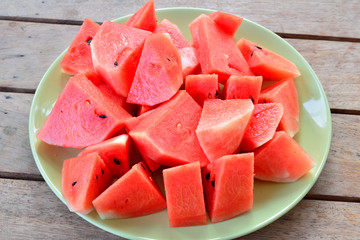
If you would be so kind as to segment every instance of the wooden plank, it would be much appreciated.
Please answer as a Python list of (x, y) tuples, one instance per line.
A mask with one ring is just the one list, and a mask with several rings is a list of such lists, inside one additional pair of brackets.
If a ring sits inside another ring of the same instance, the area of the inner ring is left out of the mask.
[[(2, 67), (0, 70), (0, 87), (15, 88), (35, 89), (49, 66), (56, 58), (71, 42), (79, 28), (78, 26), (30, 23), (7, 21), (0, 21), (0, 29), (7, 33), (2, 39), (2, 44), (0, 54), (0, 63)], [(318, 76), (326, 92), (331, 108), (342, 109), (360, 110), (360, 102), (357, 95), (360, 91), (360, 84), (358, 77), (360, 74), (360, 58), (356, 57), (360, 55), (360, 43), (328, 41), (302, 40), (288, 39), (289, 42), (301, 53), (314, 69)]]
[[(45, 182), (40, 182), (4, 179), (0, 179), (0, 187), (2, 190), (0, 201), (0, 239), (23, 239), (27, 238), (46, 239), (120, 239), (90, 224), (75, 214), (70, 212), (66, 207), (51, 191)], [(303, 200), (294, 208), (288, 213), (270, 225), (245, 237), (244, 239), (269, 239), (269, 236), (277, 236), (276, 239), (357, 239), (360, 233), (360, 210), (357, 203), (351, 203), (307, 200)]]
[[(308, 0), (276, 2), (271, 0), (239, 1), (197, 0), (199, 1), (186, 0), (180, 1), (158, 0), (154, 2), (156, 8), (180, 7), (192, 7), (213, 9), (239, 15), (256, 22), (276, 32), (302, 34), (333, 36), (344, 37), (360, 38), (360, 29), (355, 27), (360, 25), (360, 6), (356, 0), (342, 1), (332, 1), (324, 0), (314, 1)], [(139, 9), (147, 0), (123, 1), (112, 0), (106, 1), (95, 0), (90, 2), (85, 0), (77, 1), (64, 1), (46, 0), (40, 1), (32, 0), (28, 1), (12, 0), (2, 0), (0, 3), (0, 16), (11, 16), (33, 18), (42, 18), (68, 20), (82, 20), (86, 17), (98, 21), (109, 20), (133, 13)]]

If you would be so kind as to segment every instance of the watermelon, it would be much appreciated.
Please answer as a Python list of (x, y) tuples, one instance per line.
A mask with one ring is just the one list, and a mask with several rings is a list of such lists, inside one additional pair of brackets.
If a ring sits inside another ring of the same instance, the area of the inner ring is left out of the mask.
[(185, 48), (190, 46), (186, 39), (176, 24), (172, 23), (172, 22), (165, 18), (157, 26), (153, 33), (168, 33), (173, 42), (176, 47), (176, 48), (180, 49)]
[(223, 90), (224, 92), (223, 94), (225, 99), (246, 99), (250, 98), (254, 104), (257, 104), (261, 89), (262, 85), (262, 77), (260, 76), (241, 76), (231, 75), (227, 81)]
[(196, 134), (203, 150), (206, 155), (211, 162), (225, 155), (236, 153), (239, 149), (241, 141), (250, 121), (254, 107), (250, 99), (234, 99), (228, 100), (212, 99), (204, 101), (203, 111), (202, 111), (200, 120), (196, 130)]
[(181, 56), (182, 69), (183, 77), (184, 78), (188, 75), (193, 73), (199, 66), (199, 62), (196, 55), (196, 51), (195, 48), (191, 47), (186, 47), (178, 50)]
[(98, 144), (92, 145), (86, 148), (80, 152), (78, 156), (83, 156), (89, 153), (96, 152), (100, 155), (104, 162), (107, 166), (111, 173), (114, 178), (118, 178), (125, 174), (130, 168), (130, 164), (129, 160), (130, 154), (130, 137), (126, 134), (122, 134), (122, 135), (109, 139)]
[(244, 153), (242, 154), (226, 155), (214, 161), (203, 169), (202, 176), (204, 186), (206, 207), (207, 211), (209, 214), (211, 222), (215, 223), (233, 218), (250, 210), (253, 208), (254, 167), (254, 153)]
[(96, 71), (111, 88), (118, 94), (126, 98), (130, 89), (135, 73), (146, 37), (151, 34), (151, 32), (108, 21), (104, 21), (91, 43), (91, 49), (93, 64)]
[(207, 219), (204, 199), (204, 195), (201, 175), (201, 171), (199, 161), (163, 170), (163, 175), (166, 197), (170, 227), (181, 227), (188, 226), (203, 225), (207, 223)]
[(125, 25), (132, 27), (150, 31), (154, 31), (157, 25), (157, 19), (154, 4), (154, 0), (150, 0), (144, 5), (134, 14), (126, 21)]
[(262, 180), (276, 182), (292, 182), (297, 180), (311, 170), (314, 165), (313, 159), (303, 150), (299, 144), (284, 131), (280, 131), (275, 133), (274, 137), (268, 142), (259, 148), (255, 150), (255, 162), (254, 166), (255, 178)]
[(139, 116), (147, 112), (156, 108), (157, 106), (158, 108), (158, 105), (150, 106), (145, 105), (141, 105), (138, 110), (138, 111), (137, 115)]
[(90, 43), (99, 29), (101, 27), (96, 23), (87, 18), (86, 17), (80, 29), (72, 43), (66, 53), (60, 65), (62, 71), (68, 74), (74, 75), (75, 74), (82, 73), (87, 77), (96, 85), (101, 83), (102, 81), (96, 72), (93, 66), (91, 51), (91, 47)]
[(241, 24), (243, 20), (243, 18), (227, 13), (222, 12), (220, 11), (216, 11), (207, 15), (224, 31), (233, 36)]
[(136, 217), (147, 215), (160, 211), (166, 208), (166, 201), (145, 165), (141, 163), (136, 164), (124, 175), (109, 187), (99, 196), (92, 202), (101, 219), (123, 218)]
[(135, 142), (142, 154), (150, 158), (158, 164), (171, 167), (197, 161), (199, 161), (201, 166), (204, 166), (209, 162), (199, 144), (195, 131), (201, 115), (201, 108), (192, 98), (189, 94), (184, 91), (178, 91), (180, 92), (165, 104), (155, 109), (133, 129), (131, 130), (129, 134)]
[(202, 14), (190, 23), (189, 26), (192, 36), (192, 42), (193, 46), (196, 50), (197, 55), (203, 74), (210, 74), (214, 73), (219, 75), (219, 82), (224, 84), (230, 75), (253, 75), (246, 61), (237, 47), (236, 43), (232, 36), (221, 29), (209, 16)]
[(276, 81), (288, 78), (294, 78), (300, 75), (300, 72), (294, 63), (283, 57), (261, 46), (259, 46), (252, 42), (243, 38), (237, 42), (238, 47), (247, 61), (251, 69), (255, 75), (263, 76), (263, 80), (271, 80)]
[(109, 98), (105, 97), (97, 87), (83, 75), (79, 74), (70, 78), (55, 104), (55, 105), (38, 134), (37, 138), (49, 144), (66, 147), (77, 148), (81, 148), (102, 142), (121, 130), (124, 126), (125, 121), (132, 116)]
[(93, 206), (92, 201), (102, 193), (112, 182), (112, 175), (98, 153), (94, 152), (78, 157), (67, 159), (63, 162), (62, 173), (62, 192), (68, 207), (70, 211), (79, 212), (77, 213), (87, 214), (93, 210)]
[(295, 84), (293, 79), (286, 79), (276, 83), (265, 89), (261, 93), (259, 99), (259, 103), (268, 103), (275, 102), (283, 104), (284, 111), (283, 116), (279, 124), (278, 130), (285, 130), (292, 138), (299, 130), (299, 106), (297, 92)]
[(181, 63), (181, 58), (179, 53), (168, 34), (160, 33), (156, 33), (147, 37), (136, 73), (127, 98), (127, 102), (143, 105), (153, 106), (168, 100), (178, 91), (183, 82)]
[(272, 139), (274, 135), (280, 121), (283, 115), (283, 107), (281, 103), (267, 103), (265, 104), (258, 104), (254, 105), (254, 110), (253, 115), (250, 121), (250, 124), (244, 135), (243, 139), (241, 143), (240, 149), (244, 151), (250, 151), (264, 144), (268, 141)]
[(218, 76), (215, 74), (200, 74), (198, 75), (190, 75), (186, 76), (185, 85), (185, 89), (193, 98), (200, 106), (203, 106), (205, 98), (206, 99), (215, 99), (218, 95), (219, 89)]

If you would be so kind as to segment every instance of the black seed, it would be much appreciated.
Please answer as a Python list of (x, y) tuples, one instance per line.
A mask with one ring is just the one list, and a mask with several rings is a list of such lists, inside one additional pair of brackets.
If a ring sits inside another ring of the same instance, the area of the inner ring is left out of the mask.
[(219, 94), (218, 90), (217, 92), (216, 90), (216, 98), (218, 98)]
[(89, 46), (92, 40), (92, 38), (89, 38), (87, 41), (87, 43)]
[(63, 110), (59, 111), (62, 113), (63, 113)]
[(99, 119), (100, 118), (104, 119), (108, 117), (105, 115), (99, 115)]
[(76, 181), (72, 183), (72, 186), (75, 186), (77, 182), (78, 181)]
[(266, 100), (264, 100), (263, 103), (266, 103)]
[(114, 158), (113, 160), (115, 164), (120, 165), (121, 163), (118, 159)]
[(252, 102), (253, 104), (254, 102), (254, 100), (251, 96), (250, 98)]
[(255, 47), (261, 50), (262, 50), (262, 48), (256, 45), (255, 46)]
[(251, 58), (253, 56), (254, 50), (251, 52)]
[(146, 171), (147, 171), (145, 167), (142, 163), (140, 163), (141, 167)]
[(104, 170), (102, 168), (101, 170), (102, 174), (104, 174)]
[(96, 175), (96, 179), (98, 179), (98, 175)]
[(215, 186), (215, 181), (211, 181), (211, 184), (214, 188)]
[(116, 67), (118, 66), (118, 62), (116, 60), (114, 63), (115, 68)]
[(172, 61), (168, 58), (165, 58), (169, 61)]
[(210, 179), (210, 173), (207, 173), (205, 177), (207, 181), (208, 180)]

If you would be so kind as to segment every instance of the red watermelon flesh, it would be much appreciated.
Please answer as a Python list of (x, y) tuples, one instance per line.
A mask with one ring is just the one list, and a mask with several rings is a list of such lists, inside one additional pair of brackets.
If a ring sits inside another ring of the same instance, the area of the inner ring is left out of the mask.
[(112, 136), (124, 127), (125, 121), (132, 116), (109, 98), (105, 97), (97, 87), (83, 75), (78, 74), (69, 79), (69, 80), (56, 102), (54, 107), (37, 135), (39, 139), (49, 144), (66, 147), (77, 148), (81, 148), (102, 142)]
[(209, 17), (214, 20), (215, 23), (222, 29), (229, 34), (233, 36), (241, 24), (243, 20), (243, 18), (227, 13), (226, 13), (218, 11), (216, 12), (215, 12), (208, 14)]
[(122, 134), (122, 135), (109, 139), (98, 144), (92, 145), (84, 149), (78, 156), (83, 156), (89, 153), (97, 152), (103, 160), (112, 174), (113, 178), (118, 178), (125, 174), (130, 168), (130, 137), (126, 134)]
[(92, 201), (102, 193), (112, 182), (112, 175), (98, 153), (91, 153), (83, 156), (68, 159), (63, 162), (62, 175), (62, 192), (70, 210), (78, 213), (87, 214), (93, 210), (93, 206)]
[(217, 97), (219, 89), (218, 76), (215, 74), (200, 74), (198, 75), (189, 75), (186, 77), (185, 84), (185, 88), (186, 92), (190, 94), (197, 103), (201, 106), (203, 106), (205, 98), (206, 99), (214, 99)]
[(160, 211), (166, 208), (166, 202), (158, 187), (144, 164), (140, 162), (140, 163), (134, 165), (131, 169), (108, 188), (98, 197), (92, 202), (96, 210), (102, 219), (123, 218), (135, 217), (147, 215)]
[(178, 26), (167, 19), (163, 19), (153, 32), (154, 33), (167, 33), (171, 36), (170, 37), (177, 48), (180, 49), (185, 48), (190, 46), (186, 39), (183, 35)]
[(253, 115), (250, 121), (250, 125), (244, 135), (241, 145), (240, 149), (244, 151), (250, 151), (264, 144), (273, 138), (274, 134), (283, 115), (283, 107), (281, 103), (268, 103), (264, 104), (255, 104), (254, 109)]
[(254, 104), (257, 104), (261, 89), (262, 85), (262, 77), (260, 76), (240, 76), (232, 75), (227, 81), (224, 88), (224, 93), (225, 99), (251, 99)]
[(254, 170), (254, 153), (244, 153), (242, 154), (226, 155), (216, 160), (203, 169), (202, 176), (204, 186), (206, 207), (212, 223), (214, 223), (227, 220), (242, 214), (252, 209), (253, 207)]
[(107, 21), (104, 21), (98, 32), (93, 39), (91, 45), (91, 49), (93, 64), (96, 71), (110, 87), (112, 87), (115, 92), (120, 95), (126, 97), (130, 89), (135, 73), (138, 64), (145, 39), (151, 32), (126, 26), (121, 24)]
[(179, 52), (181, 56), (182, 69), (183, 77), (184, 78), (188, 75), (193, 73), (199, 66), (199, 62), (197, 58), (195, 48), (191, 47), (187, 47), (185, 48), (179, 49)]
[(266, 144), (255, 150), (255, 178), (266, 181), (281, 182), (292, 182), (297, 180), (311, 170), (314, 165), (314, 161), (302, 148), (299, 144), (284, 131), (280, 131), (275, 133), (274, 137), (268, 142)]
[(168, 215), (170, 227), (178, 227), (202, 225), (207, 224), (207, 219), (205, 205), (203, 188), (201, 176), (201, 171), (199, 161), (163, 170), (163, 175), (166, 197)]
[(139, 116), (147, 112), (156, 108), (157, 106), (158, 108), (158, 105), (150, 106), (145, 105), (141, 105), (139, 108), (138, 113), (137, 115)]
[(143, 155), (147, 156), (158, 164), (171, 167), (197, 161), (199, 161), (201, 166), (208, 164), (208, 160), (200, 146), (196, 135), (195, 130), (201, 115), (201, 107), (193, 100), (189, 94), (184, 91), (180, 91), (172, 99), (162, 106), (155, 109), (129, 133)]
[(141, 29), (153, 32), (157, 26), (157, 19), (154, 4), (154, 0), (149, 0), (146, 4), (141, 7), (136, 13), (129, 18), (125, 24), (126, 25), (132, 27)]
[(250, 99), (230, 99), (232, 100), (209, 99), (204, 102), (203, 110), (201, 116), (196, 132), (200, 144), (206, 155), (211, 162), (225, 155), (236, 153), (238, 150), (244, 134), (250, 121), (254, 107)]
[(238, 47), (247, 61), (252, 71), (257, 75), (263, 76), (264, 80), (271, 80), (275, 81), (284, 79), (289, 78), (294, 78), (300, 75), (300, 73), (296, 65), (287, 59), (263, 47), (259, 46), (252, 42), (243, 38), (237, 42)]
[(161, 33), (157, 33), (148, 36), (145, 42), (139, 64), (127, 98), (127, 102), (143, 105), (153, 106), (168, 100), (175, 94), (183, 83), (181, 63), (181, 58), (179, 53), (168, 34)]
[(285, 130), (292, 138), (299, 130), (299, 106), (296, 87), (293, 79), (287, 79), (279, 82), (267, 88), (261, 92), (259, 99), (259, 103), (269, 103), (273, 102), (282, 103), (284, 109), (284, 113), (282, 118), (279, 124), (278, 130)]
[(62, 71), (73, 75), (78, 73), (82, 73), (92, 81), (96, 85), (102, 82), (101, 78), (99, 77), (94, 68), (93, 65), (91, 53), (91, 47), (90, 43), (100, 27), (99, 24), (96, 23), (87, 18), (86, 17), (79, 31), (76, 36), (65, 55), (61, 63), (61, 67)]
[(219, 75), (219, 82), (224, 84), (230, 75), (253, 75), (246, 61), (237, 47), (235, 41), (232, 36), (224, 31), (208, 16), (202, 14), (190, 23), (189, 26), (192, 36), (192, 45), (196, 50), (198, 59), (203, 73), (208, 74), (215, 73)]

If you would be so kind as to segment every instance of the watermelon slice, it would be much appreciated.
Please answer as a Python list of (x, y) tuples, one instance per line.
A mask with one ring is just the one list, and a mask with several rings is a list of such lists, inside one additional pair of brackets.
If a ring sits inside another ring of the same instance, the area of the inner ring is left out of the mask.
[(264, 144), (268, 141), (272, 139), (274, 135), (280, 121), (283, 115), (283, 107), (281, 103), (269, 103), (265, 104), (255, 104), (254, 109), (253, 115), (250, 121), (250, 125), (245, 133), (241, 144), (240, 149), (244, 151), (250, 151)]
[(196, 51), (195, 48), (191, 47), (187, 47), (185, 48), (179, 49), (179, 52), (181, 56), (182, 69), (183, 77), (184, 78), (188, 75), (194, 73), (194, 72), (199, 66), (199, 62), (196, 55)]
[(109, 98), (105, 97), (97, 87), (83, 75), (79, 74), (69, 79), (69, 80), (59, 97), (54, 107), (37, 135), (39, 139), (49, 144), (66, 147), (81, 148), (102, 142), (121, 130), (124, 126), (125, 121), (132, 116)]
[(225, 99), (248, 99), (250, 98), (254, 104), (257, 104), (261, 89), (262, 85), (262, 77), (260, 76), (240, 76), (232, 75), (227, 81), (223, 90)]
[(314, 165), (314, 161), (301, 147), (301, 146), (284, 131), (280, 131), (275, 133), (274, 137), (268, 142), (266, 144), (255, 150), (255, 164), (254, 168), (255, 174), (255, 178), (266, 181), (281, 182), (292, 182), (297, 180), (311, 170)]
[(150, 31), (153, 32), (157, 25), (157, 19), (154, 4), (154, 0), (149, 0), (146, 4), (141, 7), (138, 11), (129, 18), (125, 24), (126, 25), (132, 27)]
[(96, 152), (98, 153), (111, 172), (114, 178), (118, 178), (125, 174), (130, 168), (129, 156), (130, 152), (130, 137), (126, 134), (122, 134), (122, 135), (112, 138), (98, 144), (93, 145), (86, 148), (81, 152), (80, 152), (78, 156), (83, 156), (89, 153)]
[(252, 71), (257, 75), (263, 76), (263, 80), (271, 80), (275, 81), (284, 79), (289, 78), (294, 78), (300, 75), (300, 73), (296, 65), (287, 59), (263, 47), (259, 46), (252, 42), (243, 38), (237, 42), (238, 47), (247, 61)]
[(206, 99), (213, 99), (217, 98), (219, 90), (218, 76), (215, 74), (200, 74), (198, 75), (189, 75), (186, 77), (185, 84), (185, 89), (193, 98), (200, 106), (203, 106), (205, 98)]
[(98, 197), (93, 202), (94, 207), (102, 219), (123, 218), (135, 217), (147, 215), (160, 211), (166, 208), (166, 202), (158, 187), (144, 164), (140, 162), (132, 167), (127, 173), (120, 178), (108, 188)]
[(112, 182), (112, 175), (98, 153), (95, 152), (79, 157), (67, 159), (63, 162), (62, 175), (62, 191), (68, 207), (70, 211), (86, 214), (93, 210), (93, 206), (92, 201), (102, 193)]
[(286, 79), (276, 83), (262, 91), (259, 98), (259, 103), (271, 103), (273, 102), (282, 103), (284, 109), (284, 113), (282, 118), (279, 124), (278, 130), (285, 130), (292, 138), (299, 130), (299, 106), (296, 87), (293, 79)]
[(127, 99), (128, 102), (143, 105), (153, 106), (168, 100), (175, 94), (183, 83), (181, 63), (181, 58), (179, 53), (168, 34), (160, 33), (156, 33), (147, 37), (136, 73), (129, 93)]
[(171, 36), (170, 37), (177, 48), (180, 49), (185, 48), (190, 46), (186, 39), (176, 24), (173, 23), (167, 19), (163, 19), (153, 32), (154, 33), (167, 33)]
[(233, 36), (241, 24), (243, 20), (243, 18), (227, 13), (221, 12), (222, 11), (218, 11), (208, 14), (209, 17), (214, 20), (215, 23), (224, 31)]
[(200, 146), (196, 135), (195, 130), (201, 115), (201, 108), (192, 98), (189, 94), (184, 91), (179, 91), (172, 99), (165, 104), (151, 111), (149, 115), (138, 124), (135, 128), (131, 130), (129, 134), (134, 140), (142, 154), (150, 158), (158, 164), (171, 167), (197, 161), (199, 161), (201, 166), (208, 164), (208, 160)]
[(206, 74), (210, 74), (214, 73), (219, 75), (219, 82), (224, 84), (230, 75), (253, 75), (246, 61), (237, 47), (235, 41), (232, 36), (224, 31), (208, 16), (202, 14), (190, 23), (189, 27), (192, 35), (192, 42), (193, 46), (196, 50), (198, 59), (203, 73)]
[(225, 155), (236, 153), (239, 148), (241, 141), (250, 121), (254, 107), (250, 99), (233, 99), (229, 100), (211, 99), (204, 102), (203, 109), (199, 123), (196, 130), (196, 134), (200, 143), (200, 144), (206, 155), (211, 162)]
[(166, 198), (170, 227), (181, 227), (188, 226), (203, 225), (207, 223), (206, 211), (205, 207), (203, 187), (202, 182), (200, 165), (198, 161), (191, 163), (163, 170), (163, 175), (166, 197)]
[(227, 220), (249, 211), (253, 208), (254, 167), (254, 153), (242, 153), (244, 154), (226, 155), (216, 160), (203, 169), (202, 173), (205, 195), (206, 208), (209, 214), (212, 223), (214, 223)]
[(79, 31), (76, 36), (65, 55), (61, 63), (61, 70), (66, 73), (73, 75), (78, 73), (82, 73), (92, 81), (96, 85), (101, 83), (102, 81), (96, 72), (93, 66), (92, 58), (91, 53), (91, 47), (90, 43), (99, 29), (101, 27), (96, 23), (87, 18), (86, 17)]
[(145, 39), (151, 32), (126, 26), (121, 24), (107, 21), (104, 21), (91, 43), (91, 49), (93, 64), (96, 71), (111, 88), (118, 94), (126, 97), (130, 89), (135, 73), (138, 64)]

